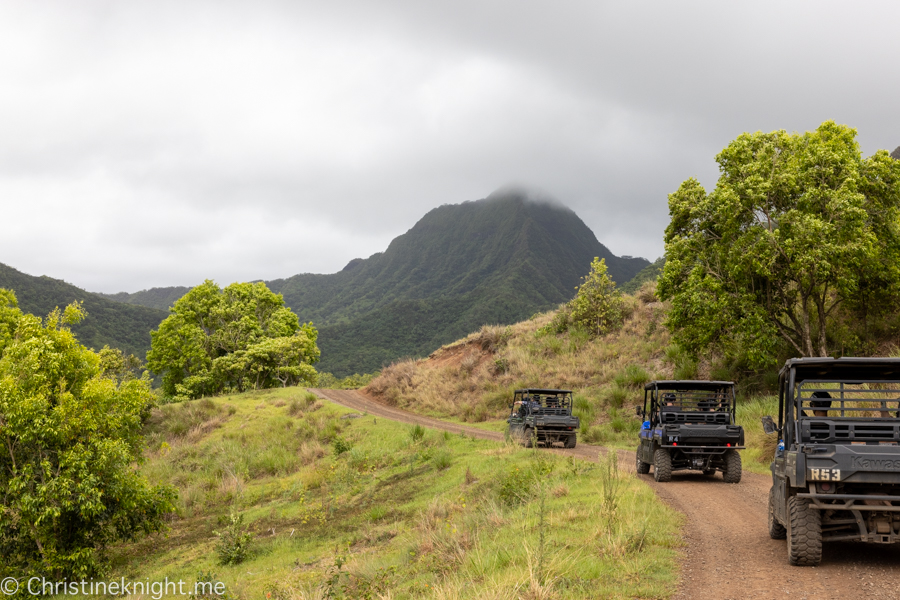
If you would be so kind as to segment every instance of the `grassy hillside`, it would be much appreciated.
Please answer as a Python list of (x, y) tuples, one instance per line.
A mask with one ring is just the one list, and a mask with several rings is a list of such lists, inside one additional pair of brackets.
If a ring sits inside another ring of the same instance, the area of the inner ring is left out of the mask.
[[(502, 427), (514, 389), (528, 387), (547, 387), (574, 389), (576, 413), (582, 419), (579, 440), (629, 449), (636, 447), (640, 421), (633, 408), (643, 402), (643, 384), (653, 379), (690, 379), (695, 378), (732, 379), (732, 373), (707, 361), (694, 362), (672, 343), (664, 322), (669, 305), (656, 301), (655, 282), (649, 281), (633, 296), (626, 296), (630, 312), (621, 330), (593, 340), (578, 332), (555, 334), (542, 329), (554, 318), (554, 310), (508, 327), (487, 327), (437, 351), (426, 360), (404, 360), (387, 368), (365, 388), (368, 393), (390, 404), (425, 414)], [(739, 422), (744, 426), (753, 449), (745, 454), (745, 467), (764, 473), (774, 451), (774, 442), (762, 433), (759, 416), (774, 413), (770, 398), (742, 394), (739, 398)]]
[(23, 311), (43, 317), (57, 307), (63, 308), (74, 301), (82, 301), (88, 316), (84, 321), (72, 328), (80, 342), (86, 346), (98, 350), (106, 344), (142, 358), (150, 347), (150, 331), (157, 328), (160, 322), (167, 316), (167, 312), (141, 306), (133, 306), (110, 300), (80, 289), (63, 281), (45, 276), (37, 277), (28, 275), (0, 263), (0, 287), (13, 290)]
[[(679, 518), (637, 480), (618, 471), (610, 458), (599, 465), (505, 444), (406, 426), (347, 411), (293, 388), (164, 406), (154, 412), (148, 425), (147, 463), (141, 468), (154, 481), (174, 483), (179, 489), (179, 507), (168, 534), (113, 548), (112, 579), (196, 581), (199, 575), (225, 583), (229, 597), (293, 599), (320, 598), (667, 598), (675, 589)], [(224, 530), (245, 531), (253, 535), (247, 560), (239, 565), (220, 566), (217, 558)], [(242, 518), (244, 530), (230, 525)]]

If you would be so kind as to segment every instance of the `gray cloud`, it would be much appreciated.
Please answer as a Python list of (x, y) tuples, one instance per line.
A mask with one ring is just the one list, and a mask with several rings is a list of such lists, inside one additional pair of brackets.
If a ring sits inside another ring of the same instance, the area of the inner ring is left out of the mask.
[(2, 3), (0, 12), (0, 195), (8, 228), (0, 240), (0, 261), (34, 274), (45, 273), (96, 291), (132, 291), (151, 286), (282, 277), (299, 272), (336, 272), (351, 258), (379, 251), (434, 206), (482, 198), (501, 186), (515, 184), (543, 190), (577, 212), (613, 252), (654, 258), (662, 253), (662, 232), (668, 220), (666, 196), (690, 175), (712, 187), (717, 175), (714, 155), (743, 130), (809, 130), (828, 118), (856, 127), (865, 154), (900, 144), (894, 105), (900, 85), (892, 70), (893, 26), (900, 12), (893, 4), (656, 2), (361, 2)]

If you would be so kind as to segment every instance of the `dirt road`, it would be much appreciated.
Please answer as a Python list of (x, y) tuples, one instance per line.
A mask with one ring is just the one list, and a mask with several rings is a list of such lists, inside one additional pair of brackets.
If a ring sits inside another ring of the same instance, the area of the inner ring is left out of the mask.
[[(790, 599), (794, 600), (883, 599), (900, 600), (900, 547), (849, 543), (824, 544), (822, 566), (814, 568), (791, 567), (788, 563), (785, 541), (769, 539), (766, 523), (767, 495), (771, 481), (769, 477), (745, 472), (741, 484), (725, 484), (720, 475), (711, 478), (690, 472), (683, 474), (676, 472), (671, 482), (659, 485), (648, 475), (639, 476), (667, 503), (687, 517), (683, 532), (686, 545), (682, 558), (682, 570), (678, 591), (673, 598), (688, 600)], [(479, 438), (503, 441), (502, 434), (418, 415), (379, 403), (355, 391), (314, 389), (313, 393), (352, 409), (396, 421), (471, 435)], [(603, 450), (599, 447), (580, 443), (575, 449), (552, 451), (595, 461)], [(633, 470), (634, 453), (620, 451), (620, 463)]]

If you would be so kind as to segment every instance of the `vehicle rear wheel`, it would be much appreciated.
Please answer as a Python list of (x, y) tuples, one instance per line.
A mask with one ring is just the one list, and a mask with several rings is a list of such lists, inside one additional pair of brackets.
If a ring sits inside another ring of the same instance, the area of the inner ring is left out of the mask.
[(523, 443), (524, 447), (529, 448), (533, 447), (534, 443), (534, 436), (532, 428), (526, 427), (523, 430)]
[(734, 449), (726, 451), (724, 458), (725, 462), (725, 468), (723, 472), (723, 478), (726, 483), (739, 483), (742, 475), (742, 464), (740, 454)]
[(646, 474), (650, 472), (651, 464), (644, 462), (640, 459), (640, 450), (641, 448), (639, 444), (636, 454), (636, 472), (639, 474)]
[(569, 435), (566, 439), (565, 444), (565, 448), (575, 448), (576, 446), (576, 433), (575, 435), (574, 433)]
[(769, 534), (771, 539), (785, 539), (787, 535), (787, 531), (784, 525), (779, 522), (775, 516), (775, 487), (773, 486), (770, 490), (768, 504), (768, 526)]
[(665, 449), (657, 449), (654, 454), (654, 479), (658, 482), (667, 482), (671, 480), (672, 470), (671, 456)]
[(787, 530), (789, 563), (796, 566), (816, 566), (821, 562), (822, 548), (821, 513), (811, 507), (808, 501), (794, 496), (788, 499), (789, 526)]

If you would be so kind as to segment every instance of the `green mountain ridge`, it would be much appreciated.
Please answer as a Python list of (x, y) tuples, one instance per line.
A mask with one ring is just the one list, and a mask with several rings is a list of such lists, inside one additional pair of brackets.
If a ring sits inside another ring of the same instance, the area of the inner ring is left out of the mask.
[(441, 206), (427, 213), (412, 229), (394, 239), (386, 250), (365, 259), (354, 259), (341, 271), (332, 275), (303, 274), (266, 283), (272, 290), (280, 293), (302, 321), (313, 321), (320, 330), (321, 369), (342, 376), (357, 372), (371, 372), (400, 357), (424, 355), (486, 324), (511, 324), (569, 300), (594, 257), (605, 258), (613, 280), (625, 282), (650, 263), (643, 258), (615, 257), (572, 210), (557, 204), (531, 200), (525, 193), (498, 192), (483, 200)]
[(81, 343), (98, 351), (105, 345), (118, 348), (127, 353), (143, 358), (150, 345), (150, 331), (157, 328), (168, 312), (143, 306), (124, 304), (81, 289), (64, 281), (45, 276), (32, 276), (0, 263), (0, 287), (15, 291), (20, 309), (28, 313), (43, 317), (57, 307), (62, 308), (75, 301), (81, 301), (88, 317), (72, 328)]
[(192, 288), (183, 286), (172, 286), (174, 287), (152, 288), (133, 293), (121, 292), (114, 294), (96, 293), (96, 295), (110, 300), (122, 303), (152, 308), (167, 312), (172, 305)]
[[(532, 199), (527, 193), (506, 190), (483, 199), (434, 208), (405, 233), (394, 239), (385, 251), (351, 261), (335, 274), (301, 274), (265, 282), (272, 291), (283, 294), (286, 303), (303, 322), (312, 321), (318, 329), (322, 358), (317, 369), (340, 376), (378, 370), (399, 358), (425, 355), (487, 324), (509, 325), (570, 300), (595, 255), (606, 260), (609, 273), (618, 282), (625, 283), (650, 264), (645, 258), (615, 257), (572, 210), (555, 203)], [(174, 302), (190, 289), (185, 287), (154, 288), (134, 293), (94, 294), (49, 277), (33, 277), (6, 267), (0, 270), (0, 286), (15, 289), (23, 310), (41, 315), (75, 300), (83, 300), (90, 317), (74, 329), (84, 344), (97, 348), (106, 343), (143, 357), (150, 344), (149, 330), (156, 329)]]

